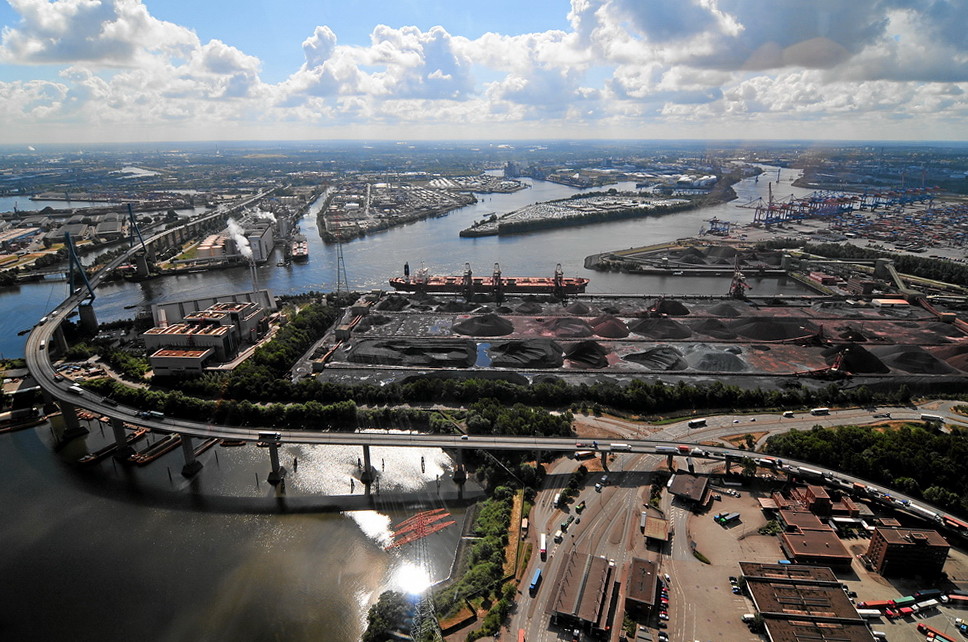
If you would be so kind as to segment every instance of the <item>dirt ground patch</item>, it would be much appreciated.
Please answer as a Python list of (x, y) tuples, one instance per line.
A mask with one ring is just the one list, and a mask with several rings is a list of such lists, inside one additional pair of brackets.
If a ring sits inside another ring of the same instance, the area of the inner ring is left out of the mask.
[(741, 434), (730, 435), (722, 437), (721, 439), (729, 443), (738, 448), (741, 445), (746, 446), (746, 435), (748, 434), (752, 435), (754, 439), (754, 443), (758, 443), (761, 439), (769, 433), (765, 431), (758, 432), (745, 432)]

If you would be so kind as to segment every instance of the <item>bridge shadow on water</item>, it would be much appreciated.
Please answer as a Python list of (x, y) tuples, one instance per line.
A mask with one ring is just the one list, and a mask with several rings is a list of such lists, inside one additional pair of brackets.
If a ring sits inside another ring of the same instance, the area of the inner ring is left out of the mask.
[(200, 491), (195, 480), (190, 480), (183, 487), (169, 489), (146, 483), (122, 472), (123, 478), (112, 478), (95, 471), (79, 469), (73, 471), (74, 477), (86, 491), (111, 500), (152, 508), (231, 514), (286, 514), (331, 513), (362, 510), (402, 510), (444, 505), (454, 507), (470, 505), (485, 496), (485, 492), (474, 484), (468, 482), (462, 495), (453, 483), (445, 484), (451, 488), (437, 489), (432, 482), (418, 491), (375, 491), (370, 494), (327, 495), (302, 492), (288, 493), (285, 480), (274, 486), (263, 481), (258, 485), (266, 494), (259, 496), (233, 496)]

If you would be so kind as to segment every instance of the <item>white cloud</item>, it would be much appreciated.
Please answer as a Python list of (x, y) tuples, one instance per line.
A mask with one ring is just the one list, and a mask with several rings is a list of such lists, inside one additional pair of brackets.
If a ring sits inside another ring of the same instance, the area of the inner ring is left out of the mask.
[(472, 39), (437, 28), (375, 25), (366, 45), (342, 45), (331, 28), (319, 25), (301, 44), (305, 62), (281, 82), (269, 84), (260, 79), (261, 60), (217, 39), (203, 44), (191, 29), (154, 18), (140, 0), (9, 0), (21, 19), (0, 34), (0, 60), (10, 65), (61, 64), (60, 81), (0, 81), (0, 116), (5, 125), (87, 126), (91, 134), (191, 128), (190, 136), (247, 135), (248, 131), (326, 135), (327, 128), (351, 134), (392, 136), (400, 125), (432, 137), (461, 131), (467, 135), (596, 135), (605, 130), (632, 136), (669, 129), (676, 135), (774, 135), (778, 124), (803, 125), (802, 137), (866, 126), (881, 137), (892, 119), (917, 116), (922, 127), (966, 137), (968, 47), (962, 26), (968, 22), (968, 4), (951, 0), (774, 0), (768, 6), (739, 0), (570, 0), (569, 29), (512, 35), (489, 32)]
[(8, 0), (12, 7), (22, 18), (17, 27), (5, 27), (0, 38), (0, 60), (11, 64), (58, 63), (88, 63), (110, 66), (134, 66), (142, 63), (149, 54), (159, 52), (177, 56), (199, 45), (197, 36), (189, 29), (152, 17), (140, 0)]

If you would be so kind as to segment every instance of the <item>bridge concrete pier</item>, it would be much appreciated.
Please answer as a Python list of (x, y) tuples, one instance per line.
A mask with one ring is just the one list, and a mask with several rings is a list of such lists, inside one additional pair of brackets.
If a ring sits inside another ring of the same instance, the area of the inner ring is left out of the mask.
[(730, 474), (730, 472), (732, 461), (732, 457), (728, 455), (725, 455), (724, 461), (725, 467), (725, 473), (726, 475)]
[(76, 406), (68, 402), (62, 401), (56, 401), (57, 404), (61, 411), (60, 415), (51, 418), (51, 423), (58, 446), (62, 445), (75, 438), (81, 436), (88, 434), (89, 429), (82, 427), (76, 413)]
[(271, 470), (267, 478), (269, 483), (274, 485), (280, 483), (284, 478), (287, 472), (285, 468), (280, 465), (278, 450), (279, 443), (274, 441), (268, 443), (269, 454), (270, 456)]
[(453, 479), (458, 487), (458, 498), (463, 500), (464, 485), (467, 479), (467, 474), (463, 464), (463, 449), (456, 449), (456, 461)]
[(55, 345), (56, 349), (59, 353), (63, 353), (67, 351), (69, 347), (61, 325), (58, 325), (52, 337), (52, 341)]
[(366, 495), (370, 495), (373, 483), (376, 479), (376, 474), (371, 463), (371, 454), (369, 445), (363, 445), (363, 465), (359, 479), (364, 483)]
[(79, 315), (81, 328), (85, 331), (91, 334), (97, 334), (98, 324), (95, 312), (92, 303), (85, 303), (78, 306)]
[(143, 252), (135, 256), (136, 275), (143, 278), (148, 276), (149, 270), (148, 260), (146, 254)]
[(118, 419), (111, 419), (110, 424), (117, 447), (113, 455), (116, 460), (125, 460), (135, 451), (127, 442), (127, 434), (124, 427), (124, 423)]
[(194, 452), (194, 445), (191, 436), (183, 434), (182, 436), (181, 446), (185, 462), (181, 472), (182, 476), (189, 478), (193, 476), (199, 472), (203, 466), (196, 458)]

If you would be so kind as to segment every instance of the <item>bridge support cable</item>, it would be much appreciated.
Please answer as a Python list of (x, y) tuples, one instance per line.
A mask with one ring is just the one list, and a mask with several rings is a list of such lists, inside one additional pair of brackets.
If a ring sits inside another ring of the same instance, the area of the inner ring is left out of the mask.
[(87, 276), (85, 268), (81, 263), (71, 236), (69, 232), (65, 232), (64, 237), (65, 246), (68, 248), (69, 268), (69, 292), (68, 297), (74, 294), (76, 288), (75, 281), (75, 272), (79, 275), (80, 279), (88, 290), (89, 302), (93, 302), (96, 296), (95, 293)]
[(129, 224), (129, 247), (135, 247), (135, 238), (136, 236), (146, 255), (148, 250), (140, 230), (137, 224), (132, 206), (129, 202), (127, 205)]

